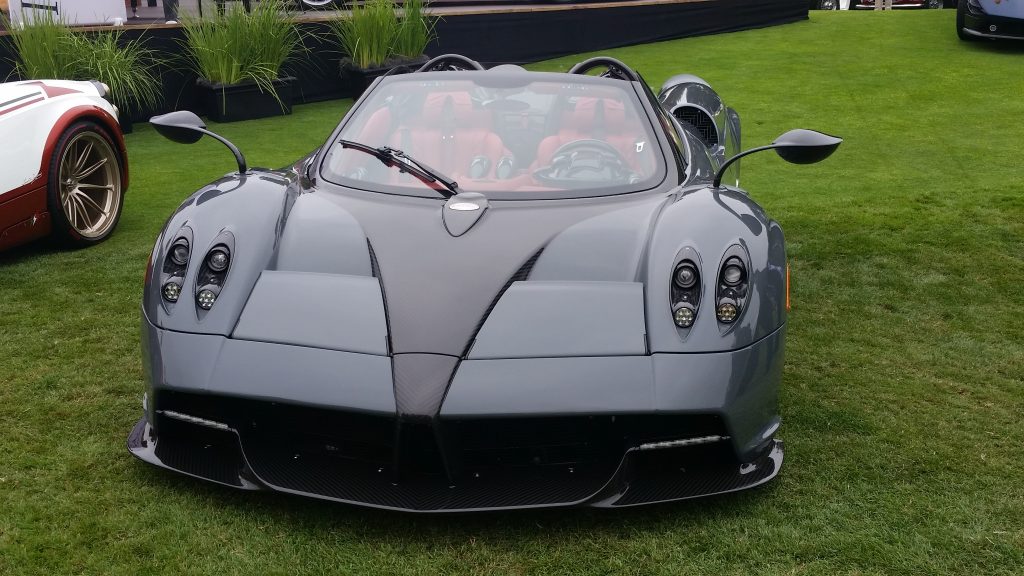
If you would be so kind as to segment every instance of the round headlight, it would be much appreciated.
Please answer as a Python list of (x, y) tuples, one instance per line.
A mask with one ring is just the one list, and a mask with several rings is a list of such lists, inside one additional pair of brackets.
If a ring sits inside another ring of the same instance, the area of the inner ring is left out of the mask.
[(726, 302), (719, 305), (716, 311), (718, 320), (723, 323), (730, 323), (734, 321), (738, 314), (738, 309), (735, 304)]
[(181, 285), (176, 282), (170, 281), (165, 283), (162, 289), (162, 293), (165, 300), (169, 302), (176, 302), (180, 295), (181, 289)]
[(726, 264), (722, 272), (722, 280), (726, 285), (733, 286), (740, 284), (743, 279), (744, 271), (742, 264), (738, 259), (731, 259)]
[(187, 265), (190, 253), (189, 246), (187, 242), (183, 240), (180, 240), (173, 245), (171, 251), (171, 259), (173, 263), (179, 266), (183, 266)]
[(207, 262), (210, 269), (215, 272), (222, 272), (228, 267), (229, 261), (229, 256), (226, 250), (222, 248), (214, 248), (208, 257)]
[(686, 262), (677, 267), (674, 276), (675, 283), (681, 288), (687, 289), (693, 287), (697, 280), (697, 271), (693, 264)]
[(199, 307), (204, 310), (208, 310), (211, 309), (216, 300), (216, 294), (212, 291), (208, 289), (203, 289), (197, 295), (197, 302)]
[(684, 305), (676, 309), (673, 315), (675, 324), (681, 328), (688, 328), (693, 325), (695, 318), (695, 314), (692, 308)]

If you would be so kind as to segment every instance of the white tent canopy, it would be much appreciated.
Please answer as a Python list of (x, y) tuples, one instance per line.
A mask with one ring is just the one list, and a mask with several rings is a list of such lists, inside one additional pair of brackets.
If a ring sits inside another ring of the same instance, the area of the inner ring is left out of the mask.
[(127, 18), (126, 3), (122, 0), (10, 0), (10, 7), (11, 17), (15, 25), (23, 20), (31, 21), (38, 14), (54, 15), (62, 21), (70, 25), (107, 24), (111, 23), (118, 19), (124, 22)]

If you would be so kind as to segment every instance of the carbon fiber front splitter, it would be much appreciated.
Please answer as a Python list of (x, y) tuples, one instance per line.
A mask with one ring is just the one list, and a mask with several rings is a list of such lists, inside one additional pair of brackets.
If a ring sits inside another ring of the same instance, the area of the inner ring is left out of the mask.
[(468, 473), (464, 481), (453, 484), (442, 476), (397, 478), (382, 467), (340, 459), (281, 451), (255, 443), (243, 445), (236, 430), (229, 428), (214, 429), (199, 423), (194, 426), (201, 435), (158, 438), (144, 418), (136, 424), (128, 438), (128, 451), (141, 460), (169, 470), (238, 489), (278, 491), (368, 507), (415, 512), (458, 512), (577, 506), (615, 508), (666, 502), (743, 490), (766, 483), (780, 472), (784, 453), (782, 441), (772, 440), (754, 461), (742, 464), (713, 457), (709, 447), (667, 447), (663, 449), (629, 449), (617, 466), (568, 466), (539, 473), (535, 470), (511, 467)]

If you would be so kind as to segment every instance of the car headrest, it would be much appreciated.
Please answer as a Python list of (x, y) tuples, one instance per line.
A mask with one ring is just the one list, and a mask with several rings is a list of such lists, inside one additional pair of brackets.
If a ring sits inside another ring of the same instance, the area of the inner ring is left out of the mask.
[(604, 98), (597, 98), (583, 97), (576, 100), (576, 105), (568, 120), (568, 127), (584, 132), (620, 133), (625, 127), (625, 107), (621, 101)]
[(473, 111), (471, 96), (466, 92), (433, 92), (428, 95), (423, 105), (423, 121), (425, 127), (460, 129), (471, 128), (466, 122), (471, 122)]

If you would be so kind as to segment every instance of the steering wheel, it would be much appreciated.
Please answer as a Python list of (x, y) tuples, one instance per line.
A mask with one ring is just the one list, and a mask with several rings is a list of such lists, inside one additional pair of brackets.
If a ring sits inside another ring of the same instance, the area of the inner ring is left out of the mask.
[(602, 182), (619, 183), (631, 182), (638, 178), (617, 148), (604, 141), (592, 139), (579, 139), (560, 146), (553, 155), (550, 165), (534, 170), (534, 177), (538, 182), (559, 186), (574, 185), (584, 186)]
[(479, 70), (484, 70), (484, 67), (478, 62), (461, 55), (455, 54), (446, 54), (431, 59), (418, 69), (417, 72), (440, 71)]
[(600, 74), (601, 77), (612, 78), (628, 81), (640, 81), (639, 75), (627, 65), (619, 60), (609, 57), (602, 56), (592, 58), (576, 64), (567, 72), (570, 74), (577, 74), (584, 75), (593, 69), (603, 68), (606, 70)]

